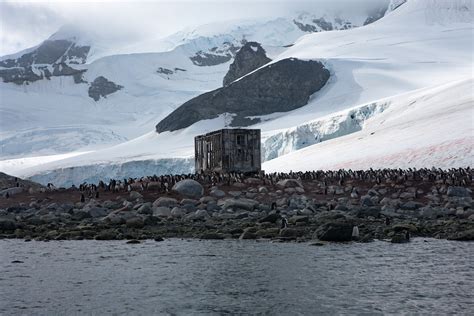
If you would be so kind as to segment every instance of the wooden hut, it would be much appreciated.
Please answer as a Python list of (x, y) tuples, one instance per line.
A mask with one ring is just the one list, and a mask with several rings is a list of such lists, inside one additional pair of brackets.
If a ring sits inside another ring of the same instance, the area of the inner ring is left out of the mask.
[(221, 129), (202, 135), (195, 137), (195, 166), (196, 172), (232, 172), (255, 173), (261, 171), (261, 133), (260, 129)]

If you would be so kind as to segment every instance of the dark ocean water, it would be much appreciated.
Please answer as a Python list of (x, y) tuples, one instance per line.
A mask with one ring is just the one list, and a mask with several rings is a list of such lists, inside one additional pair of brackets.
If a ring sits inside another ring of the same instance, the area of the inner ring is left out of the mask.
[(0, 240), (0, 315), (27, 314), (55, 315), (86, 314), (100, 315), (109, 314), (168, 314), (172, 315), (223, 314), (309, 315), (356, 314), (474, 314), (474, 243), (467, 243), (428, 239), (416, 239), (408, 244), (392, 244), (380, 241), (367, 244), (334, 244), (318, 247), (307, 244), (258, 242), (252, 241), (205, 241), (172, 239), (161, 242), (148, 241), (137, 245), (127, 244), (123, 241), (79, 241), (27, 242), (20, 240)]

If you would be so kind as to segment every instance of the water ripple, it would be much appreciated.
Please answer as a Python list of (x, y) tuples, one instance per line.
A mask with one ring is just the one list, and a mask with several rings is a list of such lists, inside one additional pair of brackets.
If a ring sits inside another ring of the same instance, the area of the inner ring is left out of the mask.
[[(118, 314), (261, 314), (265, 315), (394, 314), (474, 314), (474, 244), (427, 239), (416, 239), (410, 244), (396, 245), (380, 241), (367, 244), (333, 244), (322, 247), (312, 247), (307, 244), (290, 244), (243, 241), (204, 241), (176, 239), (158, 243), (150, 241), (137, 245), (129, 245), (122, 241), (98, 241), (36, 242), (25, 243), (19, 240), (0, 240), (0, 314)], [(23, 263), (12, 264), (15, 260)]]

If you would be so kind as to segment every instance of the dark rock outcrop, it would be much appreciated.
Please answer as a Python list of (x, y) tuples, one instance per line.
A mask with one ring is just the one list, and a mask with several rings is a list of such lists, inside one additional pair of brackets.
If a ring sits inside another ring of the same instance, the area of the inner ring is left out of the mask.
[(228, 72), (225, 76), (223, 82), (224, 86), (260, 67), (271, 61), (266, 55), (266, 53), (259, 43), (255, 42), (247, 42), (237, 53), (233, 62), (230, 66)]
[[(14, 59), (13, 58), (0, 61), (0, 67), (5, 68), (0, 70), (0, 77), (4, 82), (9, 83), (21, 84), (33, 82), (44, 78), (49, 79), (53, 76), (73, 76), (76, 83), (84, 82), (81, 75), (87, 70), (81, 70), (75, 69), (69, 66), (71, 64), (85, 64), (90, 48), (89, 46), (77, 46), (74, 42), (67, 40), (47, 40), (32, 51), (24, 54), (18, 58)], [(52, 72), (49, 70), (52, 66)]]
[(293, 20), (294, 23), (301, 31), (310, 33), (315, 32), (319, 31), (318, 30), (316, 26), (311, 24), (307, 24), (300, 22), (296, 20)]
[[(354, 24), (350, 21), (336, 15), (333, 21), (329, 21), (323, 16), (319, 17), (311, 15), (307, 13), (302, 13), (293, 20), (293, 22), (301, 31), (310, 33), (317, 32), (337, 30), (345, 30), (350, 29), (356, 27), (363, 26), (358, 24)], [(367, 25), (376, 21), (383, 17), (388, 9), (389, 9), (387, 3), (379, 3), (381, 4), (375, 7), (368, 13), (363, 25)]]
[(92, 82), (90, 87), (89, 88), (88, 93), (90, 97), (97, 101), (102, 97), (104, 97), (104, 98), (108, 95), (113, 93), (123, 88), (123, 86), (119, 85), (118, 85), (102, 76), (99, 76)]
[(327, 31), (333, 30), (333, 26), (332, 23), (329, 22), (324, 19), (324, 17), (322, 17), (318, 19), (314, 19), (313, 22), (321, 28), (322, 30)]
[(352, 239), (352, 234), (353, 226), (351, 223), (341, 222), (333, 222), (327, 223), (322, 225), (318, 227), (314, 234), (317, 239), (324, 241), (334, 241), (338, 242), (351, 241)]
[(260, 119), (252, 119), (248, 117), (270, 114), (276, 112), (284, 112), (293, 110), (306, 105), (311, 95), (321, 89), (326, 83), (329, 78), (330, 74), (321, 62), (315, 61), (304, 61), (293, 58), (288, 58), (264, 67), (227, 86), (201, 95), (186, 102), (156, 125), (156, 129), (158, 133), (177, 130), (187, 127), (201, 120), (215, 118), (224, 113), (233, 113), (234, 115), (231, 126), (246, 126), (257, 123)]
[(198, 51), (195, 55), (190, 57), (190, 59), (194, 65), (199, 66), (213, 66), (227, 62), (235, 56), (240, 47), (236, 46), (232, 43), (228, 42), (224, 42), (221, 47), (214, 47), (206, 51)]
[(372, 11), (367, 18), (364, 23), (364, 25), (367, 25), (376, 21), (382, 18), (385, 14), (388, 8), (389, 7), (382, 7), (384, 6), (377, 8)]
[(171, 76), (176, 74), (179, 72), (184, 72), (187, 70), (180, 68), (176, 67), (173, 69), (171, 69), (163, 67), (159, 67), (156, 72), (164, 78), (169, 79), (170, 79)]
[(157, 73), (168, 75), (170, 75), (174, 73), (171, 69), (160, 67), (159, 67), (157, 71)]

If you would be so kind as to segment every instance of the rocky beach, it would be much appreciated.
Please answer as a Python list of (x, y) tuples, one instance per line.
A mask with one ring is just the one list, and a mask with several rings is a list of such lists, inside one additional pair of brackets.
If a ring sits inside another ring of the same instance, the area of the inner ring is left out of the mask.
[(387, 170), (314, 172), (247, 176), (234, 174), (224, 175), (182, 175), (125, 179), (113, 188), (103, 182), (97, 185), (84, 184), (77, 188), (55, 188), (52, 184), (46, 187), (2, 174), (0, 197), (0, 238), (18, 238), (26, 240), (127, 240), (132, 244), (147, 239), (161, 240), (172, 237), (206, 239), (258, 239), (285, 242), (310, 242), (314, 245), (323, 245), (327, 242), (369, 242), (377, 239), (400, 243), (410, 242), (410, 237), (429, 237), (463, 241), (474, 240), (474, 211), (472, 199), (472, 169), (445, 170)]

